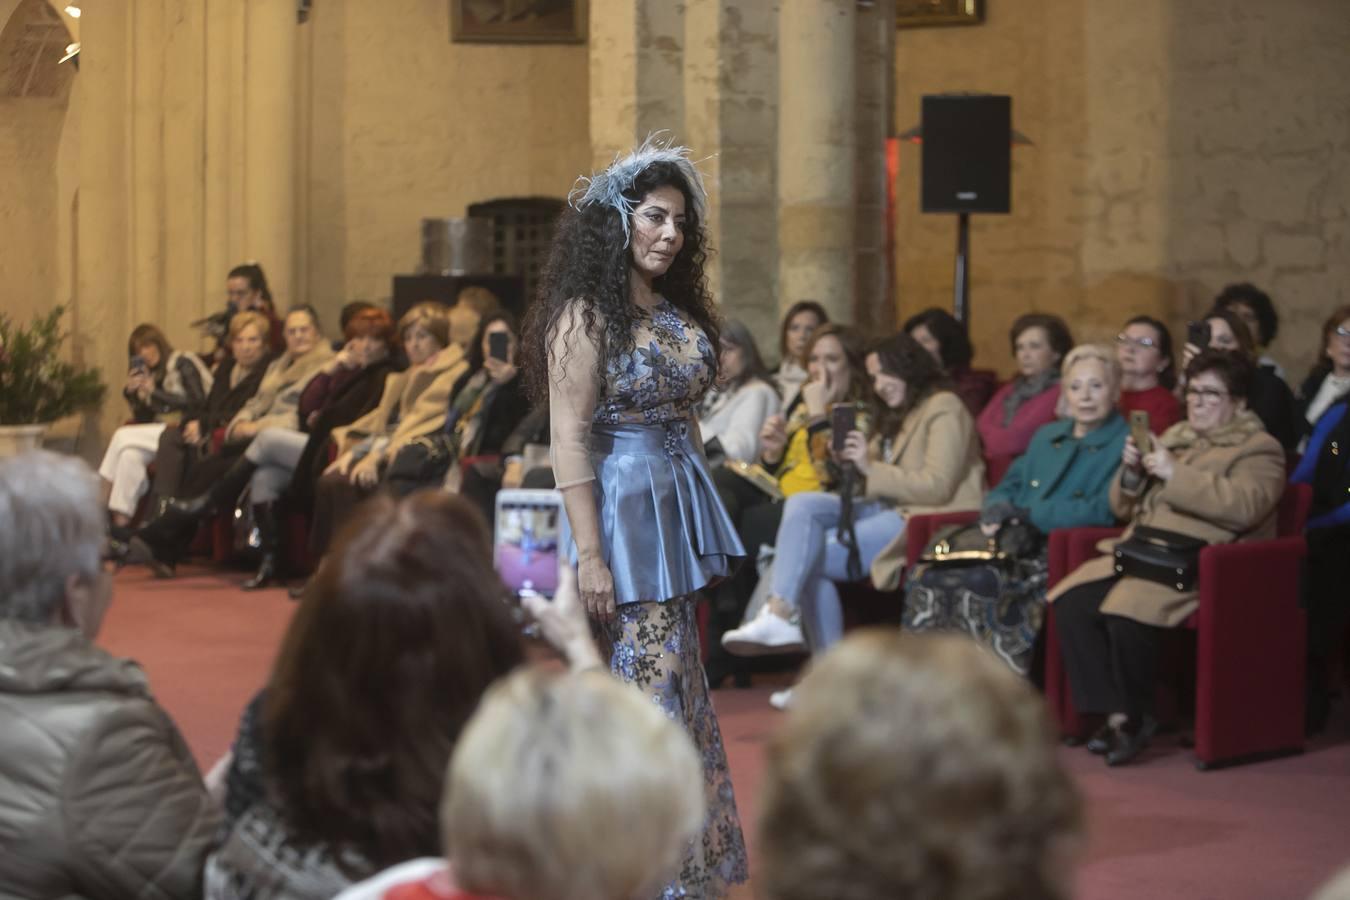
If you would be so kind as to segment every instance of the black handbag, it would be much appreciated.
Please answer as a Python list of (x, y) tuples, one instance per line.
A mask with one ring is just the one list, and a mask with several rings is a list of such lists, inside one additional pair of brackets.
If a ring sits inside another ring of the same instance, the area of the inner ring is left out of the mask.
[(1114, 552), (1114, 569), (1118, 575), (1139, 578), (1171, 587), (1180, 592), (1193, 590), (1198, 577), (1199, 552), (1208, 545), (1206, 541), (1173, 531), (1145, 526), (1137, 526), (1128, 538), (1116, 545)]

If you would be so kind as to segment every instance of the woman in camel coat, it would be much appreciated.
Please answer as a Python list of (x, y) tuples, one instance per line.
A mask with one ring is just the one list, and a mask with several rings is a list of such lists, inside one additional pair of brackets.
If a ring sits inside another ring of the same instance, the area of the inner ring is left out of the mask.
[[(1253, 375), (1252, 364), (1240, 355), (1206, 350), (1187, 366), (1187, 419), (1169, 428), (1144, 454), (1128, 439), (1109, 497), (1116, 516), (1133, 522), (1122, 540), (1140, 525), (1176, 532), (1211, 544), (1274, 537), (1276, 509), (1285, 485), (1284, 451), (1245, 404)], [(1050, 592), (1074, 703), (1080, 712), (1108, 716), (1107, 723), (1087, 742), (1090, 750), (1105, 756), (1109, 765), (1125, 764), (1142, 751), (1157, 726), (1151, 710), (1155, 676), (1164, 629), (1179, 626), (1198, 608), (1198, 593), (1137, 577), (1119, 577), (1111, 554), (1084, 563)], [(1115, 540), (1102, 547), (1110, 552)]]

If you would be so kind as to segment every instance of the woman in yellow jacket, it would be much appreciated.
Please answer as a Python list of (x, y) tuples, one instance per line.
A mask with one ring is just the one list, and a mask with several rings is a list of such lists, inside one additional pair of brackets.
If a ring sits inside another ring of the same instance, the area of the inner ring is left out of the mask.
[[(860, 431), (850, 431), (838, 456), (841, 463), (855, 471), (862, 492), (856, 497), (812, 491), (793, 495), (786, 502), (777, 537), (772, 596), (754, 620), (722, 637), (724, 646), (744, 656), (805, 642), (816, 654), (835, 644), (843, 634), (842, 607), (835, 582), (862, 579), (870, 567), (878, 587), (893, 587), (904, 562), (904, 523), (911, 514), (980, 508), (985, 474), (973, 418), (933, 359), (912, 337), (902, 333), (877, 344), (864, 360), (878, 401), (877, 434), (870, 440)], [(781, 708), (790, 700), (790, 692), (779, 692), (773, 703)], [(852, 521), (848, 522), (844, 512), (846, 498), (852, 503)]]

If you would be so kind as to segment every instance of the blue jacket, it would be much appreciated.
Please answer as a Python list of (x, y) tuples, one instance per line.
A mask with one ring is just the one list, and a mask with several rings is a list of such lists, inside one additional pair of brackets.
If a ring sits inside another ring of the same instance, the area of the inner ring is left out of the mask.
[[(1350, 404), (1343, 400), (1332, 405), (1318, 420), (1300, 462), (1290, 478), (1291, 482), (1312, 484), (1315, 490), (1319, 487), (1315, 479), (1320, 457), (1333, 432), (1346, 416), (1350, 414)], [(1309, 519), (1305, 525), (1310, 529), (1333, 527), (1350, 523), (1350, 499), (1339, 505), (1327, 509)], [(1320, 505), (1314, 500), (1314, 512)], [(1340, 495), (1350, 498), (1350, 492)], [(1341, 485), (1333, 482), (1336, 489)], [(1345, 480), (1342, 475), (1341, 484)]]
[(1072, 437), (1073, 420), (1064, 419), (1046, 424), (1036, 431), (1026, 452), (1015, 460), (998, 485), (987, 494), (984, 503), (986, 508), (1000, 501), (1029, 510), (1031, 522), (1044, 534), (1058, 528), (1111, 525), (1116, 521), (1109, 504), (1109, 486), (1119, 466), (1129, 426), (1119, 412), (1113, 412), (1110, 419), (1081, 439)]

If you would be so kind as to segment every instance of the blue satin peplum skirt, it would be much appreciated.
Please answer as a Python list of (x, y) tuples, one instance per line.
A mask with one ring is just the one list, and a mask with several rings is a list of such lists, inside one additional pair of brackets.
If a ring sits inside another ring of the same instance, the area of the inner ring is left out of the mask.
[[(729, 575), (745, 552), (711, 478), (705, 457), (690, 430), (698, 426), (685, 419), (656, 425), (592, 425), (591, 458), (596, 473), (595, 492), (604, 555), (613, 577), (617, 604), (668, 600), (689, 595)], [(576, 562), (575, 542), (570, 547), (571, 559)]]

